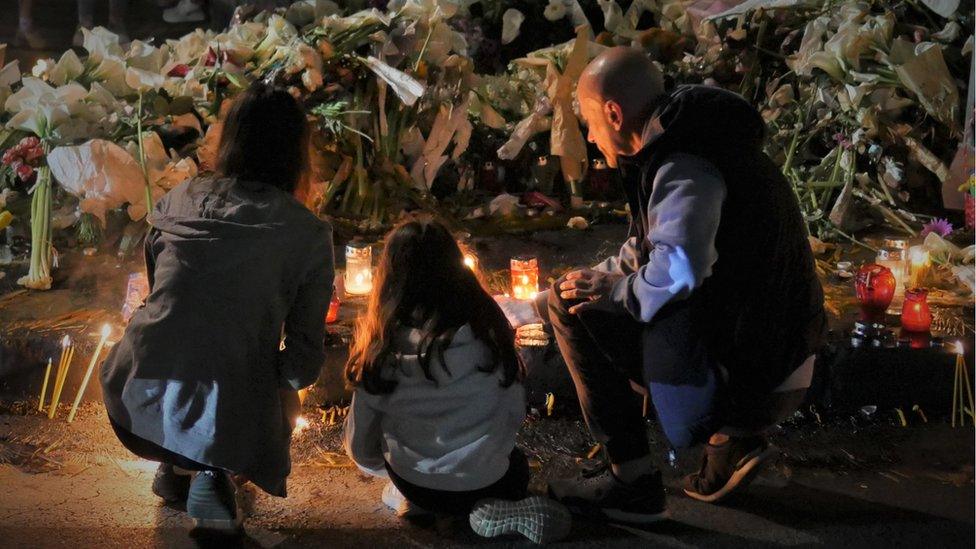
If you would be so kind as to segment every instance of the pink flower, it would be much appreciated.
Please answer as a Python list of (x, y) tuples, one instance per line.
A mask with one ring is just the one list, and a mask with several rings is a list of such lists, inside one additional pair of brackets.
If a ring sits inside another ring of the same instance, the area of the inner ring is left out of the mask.
[(27, 164), (21, 163), (17, 163), (18, 165), (14, 168), (17, 175), (24, 183), (28, 182), (33, 177), (35, 172), (34, 168)]
[(924, 237), (931, 233), (935, 233), (943, 237), (946, 237), (953, 232), (953, 225), (946, 219), (941, 219), (937, 218), (923, 225), (923, 227), (920, 236)]

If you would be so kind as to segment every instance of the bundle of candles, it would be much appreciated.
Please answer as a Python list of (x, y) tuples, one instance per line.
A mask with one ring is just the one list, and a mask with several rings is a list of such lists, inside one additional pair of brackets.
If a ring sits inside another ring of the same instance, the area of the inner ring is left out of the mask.
[[(960, 426), (964, 426), (966, 416), (974, 417), (974, 401), (971, 383), (964, 357), (964, 347), (962, 341), (957, 341), (955, 345), (954, 350), (956, 355), (951, 417), (952, 427), (956, 427), (957, 418)], [(966, 406), (965, 401), (968, 401), (968, 407)]]
[[(48, 418), (53, 419), (56, 414), (61, 395), (68, 375), (75, 351), (71, 338), (66, 335), (62, 340), (62, 350), (57, 369), (53, 382), (51, 396), (48, 406)], [(101, 352), (104, 347), (111, 332), (111, 327), (106, 323), (102, 328), (98, 344), (91, 358), (74, 400), (67, 419), (68, 423), (73, 422), (82, 398), (87, 388)], [(45, 373), (38, 404), (38, 410), (43, 412), (46, 393), (48, 387), (51, 383), (52, 364), (53, 360), (49, 359)]]

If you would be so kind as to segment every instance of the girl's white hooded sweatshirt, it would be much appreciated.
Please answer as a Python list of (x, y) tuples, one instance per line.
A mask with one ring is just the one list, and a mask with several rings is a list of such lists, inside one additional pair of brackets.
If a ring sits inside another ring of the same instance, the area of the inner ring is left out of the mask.
[(396, 387), (391, 394), (373, 395), (360, 388), (355, 391), (345, 426), (345, 447), (351, 458), (364, 472), (377, 476), (386, 476), (384, 460), (398, 476), (417, 486), (446, 491), (468, 491), (487, 487), (500, 479), (507, 471), (517, 432), (525, 418), (525, 398), (523, 386), (518, 381), (507, 387), (500, 386), (503, 375), (501, 365), (492, 373), (482, 372), (493, 360), (486, 344), (475, 338), (468, 324), (457, 331), (450, 345), (443, 353), (447, 372), (434, 354), (430, 368), (433, 381), (426, 378), (418, 360), (417, 349), (423, 333), (416, 329), (403, 329), (398, 334), (393, 346), (398, 366), (390, 366), (383, 374), (397, 381)]

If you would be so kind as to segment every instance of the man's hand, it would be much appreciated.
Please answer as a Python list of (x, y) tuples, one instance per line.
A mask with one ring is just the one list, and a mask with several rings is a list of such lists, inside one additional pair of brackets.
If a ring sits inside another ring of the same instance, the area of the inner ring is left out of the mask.
[(583, 269), (569, 272), (558, 285), (558, 290), (562, 299), (567, 300), (586, 300), (571, 307), (568, 312), (574, 314), (589, 307), (595, 301), (607, 296), (619, 280), (623, 278), (622, 274), (597, 271), (590, 269)]

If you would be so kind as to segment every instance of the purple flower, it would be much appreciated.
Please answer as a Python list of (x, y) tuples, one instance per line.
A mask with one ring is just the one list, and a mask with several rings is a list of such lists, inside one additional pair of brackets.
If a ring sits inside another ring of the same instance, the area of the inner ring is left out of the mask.
[(921, 236), (924, 237), (930, 233), (934, 233), (938, 234), (942, 237), (946, 237), (953, 232), (953, 225), (946, 219), (937, 218), (923, 225)]
[(847, 138), (842, 132), (838, 132), (833, 135), (833, 139), (842, 147), (846, 150), (850, 150), (853, 146), (852, 141)]

